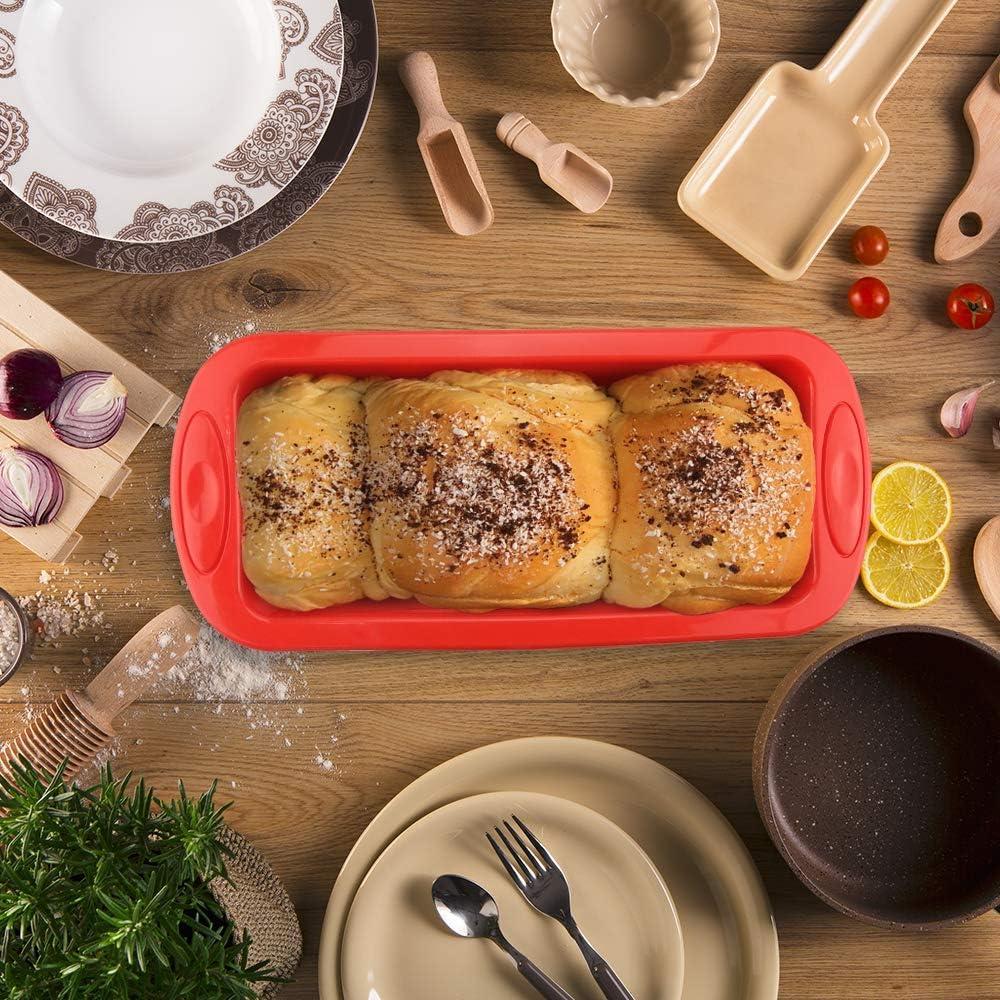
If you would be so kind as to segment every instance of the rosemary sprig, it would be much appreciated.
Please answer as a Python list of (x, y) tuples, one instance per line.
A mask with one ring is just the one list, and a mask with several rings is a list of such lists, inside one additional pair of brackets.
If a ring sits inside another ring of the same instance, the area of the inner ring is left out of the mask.
[(238, 933), (207, 887), (215, 877), (226, 878), (227, 849), (219, 839), (226, 806), (215, 807), (215, 785), (198, 798), (191, 798), (181, 783), (176, 800), (160, 801), (141, 779), (133, 784), (131, 773), (116, 780), (107, 766), (94, 787), (67, 786), (63, 768), (49, 781), (21, 761), (11, 781), (0, 775), (0, 995), (15, 1000), (184, 1000), (253, 1000), (255, 983), (278, 981), (268, 963), (249, 963), (249, 938)]

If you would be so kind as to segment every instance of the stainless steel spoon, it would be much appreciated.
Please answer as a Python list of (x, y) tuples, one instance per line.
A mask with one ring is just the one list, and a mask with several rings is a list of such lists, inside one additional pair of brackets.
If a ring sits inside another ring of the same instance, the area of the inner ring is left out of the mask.
[(445, 875), (436, 879), (432, 888), (432, 897), (439, 916), (444, 924), (456, 935), (468, 938), (486, 938), (498, 946), (514, 960), (518, 971), (546, 1000), (574, 1000), (571, 996), (508, 942), (500, 930), (498, 906), (492, 896), (484, 889), (468, 879), (454, 875)]

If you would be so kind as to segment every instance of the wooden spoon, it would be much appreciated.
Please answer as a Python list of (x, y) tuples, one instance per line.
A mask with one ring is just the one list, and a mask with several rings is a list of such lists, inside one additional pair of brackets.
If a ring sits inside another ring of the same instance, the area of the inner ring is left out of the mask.
[(164, 612), (144, 627), (109, 663), (82, 692), (68, 691), (60, 696), (20, 734), (0, 752), (0, 770), (11, 774), (10, 763), (18, 757), (25, 757), (40, 773), (53, 774), (64, 758), (69, 758), (65, 778), (70, 779), (89, 764), (97, 753), (113, 739), (115, 732), (112, 724), (115, 717), (141, 697), (161, 676), (182, 660), (198, 641), (200, 626), (182, 607), (176, 606)]
[(974, 549), (974, 566), (978, 583), (985, 599), (996, 617), (1000, 620), (1000, 516), (996, 516), (986, 523), (978, 535)]
[(542, 131), (522, 114), (514, 112), (505, 115), (497, 125), (497, 137), (513, 150), (536, 163), (542, 181), (581, 211), (588, 214), (594, 213), (604, 206), (610, 196), (613, 185), (612, 175), (602, 166), (577, 147), (568, 143), (554, 143), (545, 136)]
[(417, 51), (405, 57), (399, 65), (399, 74), (419, 113), (420, 127), (417, 142), (446, 222), (453, 232), (464, 236), (475, 235), (489, 227), (495, 219), (492, 206), (464, 129), (450, 114), (444, 104), (434, 60), (427, 52)]
[(937, 262), (943, 264), (962, 260), (981, 248), (1000, 230), (1000, 58), (998, 58), (981, 81), (970, 94), (965, 105), (965, 117), (973, 137), (975, 156), (972, 172), (965, 187), (943, 216), (938, 232), (934, 251)]

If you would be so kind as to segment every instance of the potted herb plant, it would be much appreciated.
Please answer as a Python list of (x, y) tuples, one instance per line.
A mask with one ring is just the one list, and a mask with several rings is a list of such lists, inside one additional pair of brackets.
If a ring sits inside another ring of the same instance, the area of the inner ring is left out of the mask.
[[(8, 1000), (181, 1000), (248, 1000), (266, 994), (293, 971), (301, 950), (298, 924), (286, 894), (258, 854), (222, 822), (227, 807), (214, 805), (215, 785), (198, 798), (190, 798), (181, 783), (176, 799), (164, 801), (129, 775), (116, 779), (107, 767), (93, 788), (66, 785), (62, 769), (50, 780), (22, 763), (10, 779), (0, 775), (0, 994)], [(264, 915), (264, 957), (247, 914)], [(268, 897), (262, 906), (254, 893)]]

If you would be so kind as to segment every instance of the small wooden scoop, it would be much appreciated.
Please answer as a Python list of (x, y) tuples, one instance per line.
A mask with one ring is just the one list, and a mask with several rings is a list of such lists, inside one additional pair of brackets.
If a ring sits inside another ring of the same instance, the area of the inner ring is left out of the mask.
[(976, 252), (1000, 230), (1000, 57), (966, 99), (964, 112), (974, 143), (974, 165), (967, 184), (943, 216), (938, 232), (934, 251), (937, 262), (943, 264), (959, 261)]
[(593, 214), (603, 207), (612, 192), (613, 178), (607, 170), (577, 147), (568, 143), (555, 143), (548, 139), (537, 126), (520, 113), (514, 112), (505, 115), (497, 125), (497, 134), (499, 139), (517, 153), (535, 162), (543, 182), (585, 214)]
[(988, 521), (977, 537), (974, 549), (974, 567), (978, 583), (985, 599), (996, 617), (1000, 620), (1000, 515)]
[(449, 113), (444, 104), (434, 60), (427, 52), (417, 51), (405, 57), (399, 67), (399, 74), (419, 113), (420, 127), (417, 142), (447, 224), (455, 233), (465, 236), (474, 235), (489, 227), (495, 219), (492, 206), (464, 129)]
[(69, 758), (65, 778), (70, 779), (89, 764), (98, 752), (114, 738), (113, 719), (142, 696), (161, 676), (182, 660), (198, 641), (200, 626), (183, 608), (177, 606), (164, 612), (142, 629), (111, 661), (82, 692), (67, 691), (60, 696), (17, 737), (0, 752), (0, 771), (11, 774), (10, 762), (24, 756), (40, 773), (53, 774), (64, 758)]

